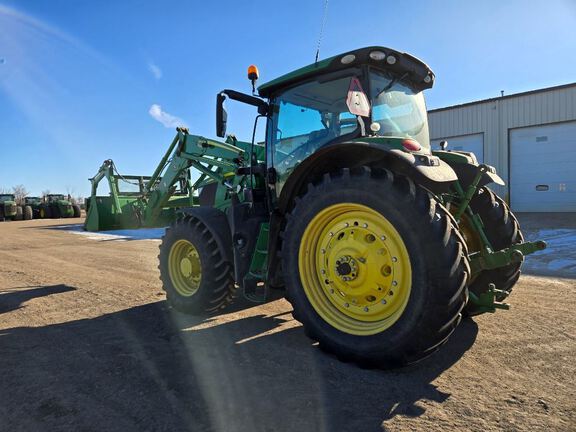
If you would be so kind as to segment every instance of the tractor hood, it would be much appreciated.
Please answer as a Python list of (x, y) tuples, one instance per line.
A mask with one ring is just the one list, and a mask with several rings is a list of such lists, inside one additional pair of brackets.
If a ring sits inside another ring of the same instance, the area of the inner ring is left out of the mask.
[(372, 46), (351, 51), (320, 61), (296, 70), (264, 84), (258, 87), (258, 92), (261, 97), (269, 97), (275, 92), (303, 80), (328, 73), (363, 65), (369, 65), (376, 68), (388, 71), (403, 78), (411, 83), (415, 90), (421, 91), (432, 87), (434, 82), (434, 73), (425, 63), (412, 55), (381, 46)]

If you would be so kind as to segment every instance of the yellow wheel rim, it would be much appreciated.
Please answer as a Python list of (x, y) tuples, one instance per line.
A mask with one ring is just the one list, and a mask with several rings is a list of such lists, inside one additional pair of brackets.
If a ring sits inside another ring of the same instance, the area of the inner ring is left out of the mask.
[(341, 203), (325, 208), (312, 219), (304, 232), (299, 251), (299, 268), (301, 280), (306, 296), (318, 314), (330, 325), (346, 333), (357, 335), (372, 335), (388, 329), (399, 319), (406, 307), (411, 291), (412, 273), (409, 255), (401, 236), (391, 223), (379, 213), (364, 205), (349, 203)]
[(201, 282), (201, 261), (197, 250), (192, 243), (187, 240), (182, 239), (175, 242), (171, 247), (168, 259), (169, 276), (176, 291), (181, 295), (187, 297), (193, 296), (198, 290)]

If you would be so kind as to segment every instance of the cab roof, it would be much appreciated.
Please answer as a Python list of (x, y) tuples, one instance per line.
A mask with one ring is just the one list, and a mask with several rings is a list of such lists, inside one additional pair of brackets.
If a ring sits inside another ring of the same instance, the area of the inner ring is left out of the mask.
[[(405, 80), (411, 82), (414, 88), (420, 92), (433, 86), (435, 76), (431, 69), (423, 62), (412, 55), (381, 46), (371, 46), (343, 53), (309, 65), (281, 76), (258, 87), (258, 92), (261, 97), (269, 97), (276, 92), (299, 82), (324, 74), (367, 64), (376, 68), (388, 71), (401, 77)], [(378, 55), (383, 58), (377, 60), (372, 57), (377, 57), (372, 53), (384, 53)]]

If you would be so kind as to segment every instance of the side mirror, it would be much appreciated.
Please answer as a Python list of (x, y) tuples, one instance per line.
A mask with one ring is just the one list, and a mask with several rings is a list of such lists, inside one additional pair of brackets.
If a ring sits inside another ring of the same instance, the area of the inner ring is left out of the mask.
[(226, 132), (227, 120), (227, 113), (224, 106), (224, 102), (226, 99), (226, 95), (223, 93), (218, 93), (217, 97), (216, 118), (216, 133), (218, 137), (225, 137)]
[(444, 140), (440, 141), (439, 145), (441, 149), (441, 150), (445, 151), (447, 149), (448, 145), (448, 141)]

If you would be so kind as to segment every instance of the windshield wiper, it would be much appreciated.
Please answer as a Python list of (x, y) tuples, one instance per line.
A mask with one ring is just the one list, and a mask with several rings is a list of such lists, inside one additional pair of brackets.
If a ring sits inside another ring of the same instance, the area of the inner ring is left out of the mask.
[(410, 72), (407, 72), (402, 75), (403, 76), (393, 78), (389, 83), (389, 84), (384, 87), (376, 96), (375, 98), (377, 98), (383, 93), (387, 91), (397, 82), (404, 79), (408, 74)]

